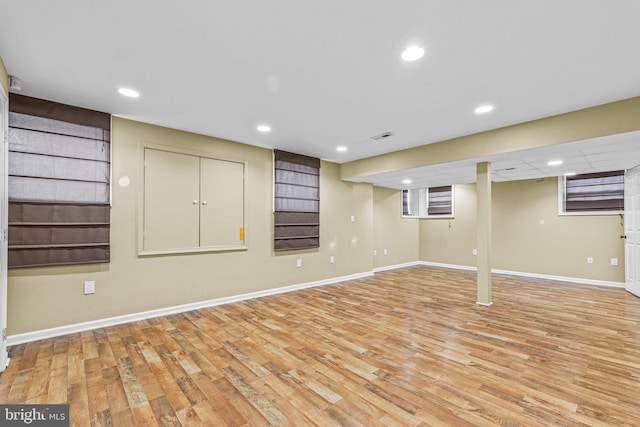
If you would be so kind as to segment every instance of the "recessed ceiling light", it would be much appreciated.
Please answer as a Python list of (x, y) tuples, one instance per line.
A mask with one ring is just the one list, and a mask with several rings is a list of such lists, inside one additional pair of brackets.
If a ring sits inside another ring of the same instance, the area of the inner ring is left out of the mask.
[(259, 125), (255, 128), (260, 132), (266, 133), (271, 131), (271, 127), (267, 125)]
[(139, 92), (133, 89), (127, 88), (119, 88), (118, 91), (121, 95), (129, 97), (136, 98), (140, 96)]
[(576, 172), (568, 172), (563, 174), (565, 175), (563, 176), (575, 176), (576, 174)]
[(412, 182), (412, 180), (410, 179), (405, 179), (401, 182), (404, 184), (411, 184)]
[(347, 151), (348, 148), (345, 146), (338, 146), (336, 149), (336, 151), (340, 152), (344, 152)]
[(487, 113), (493, 110), (495, 108), (491, 105), (484, 105), (476, 108), (475, 111), (476, 114), (482, 114)]
[(420, 47), (416, 46), (411, 46), (403, 51), (401, 56), (403, 60), (408, 61), (414, 61), (420, 58), (424, 55), (424, 49)]
[(563, 164), (563, 161), (561, 160), (552, 160), (548, 162), (547, 161), (547, 166), (558, 166)]

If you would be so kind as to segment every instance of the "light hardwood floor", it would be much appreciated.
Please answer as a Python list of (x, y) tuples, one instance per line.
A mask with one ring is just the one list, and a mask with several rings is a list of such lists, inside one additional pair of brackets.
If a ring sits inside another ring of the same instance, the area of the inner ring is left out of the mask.
[(72, 426), (197, 425), (213, 426), (307, 425), (540, 426), (640, 426), (640, 299), (620, 289), (572, 285), (503, 276), (494, 276), (494, 307), (475, 305), (475, 273), (425, 267), (414, 267), (379, 273), (374, 277), (80, 333), (11, 347), (11, 365), (0, 377), (0, 403), (69, 403)]

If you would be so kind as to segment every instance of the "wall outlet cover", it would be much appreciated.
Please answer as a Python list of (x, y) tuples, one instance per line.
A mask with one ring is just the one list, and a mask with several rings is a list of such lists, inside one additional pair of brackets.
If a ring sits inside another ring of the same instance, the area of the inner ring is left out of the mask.
[(95, 292), (95, 281), (85, 281), (84, 284), (84, 293), (85, 295), (90, 294), (94, 294)]

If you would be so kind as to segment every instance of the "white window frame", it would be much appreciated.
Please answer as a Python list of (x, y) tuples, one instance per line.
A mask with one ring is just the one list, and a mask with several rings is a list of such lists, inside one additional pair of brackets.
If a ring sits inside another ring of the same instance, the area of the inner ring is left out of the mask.
[[(405, 190), (419, 190), (419, 215), (405, 215), (404, 212), (402, 199), (401, 202), (401, 214), (402, 218), (434, 219), (451, 219), (455, 217), (455, 186), (451, 184), (451, 214), (428, 214), (429, 202), (429, 187), (410, 189)], [(410, 191), (408, 195), (412, 195)]]
[(624, 214), (624, 210), (602, 211), (598, 211), (566, 212), (565, 209), (566, 177), (567, 176), (558, 176), (558, 216), (592, 216), (613, 215), (617, 215)]

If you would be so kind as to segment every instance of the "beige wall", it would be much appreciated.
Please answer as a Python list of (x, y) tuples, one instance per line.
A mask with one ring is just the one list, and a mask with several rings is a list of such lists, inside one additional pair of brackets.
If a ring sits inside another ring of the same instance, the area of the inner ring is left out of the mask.
[[(343, 181), (339, 178), (356, 166), (321, 162), (321, 249), (277, 254), (272, 251), (272, 154), (270, 150), (121, 119), (113, 118), (113, 131), (111, 263), (103, 265), (11, 270), (8, 284), (8, 331), (11, 335), (150, 310), (367, 272), (375, 268), (421, 260), (447, 264), (474, 266), (476, 261), (472, 251), (476, 244), (476, 203), (475, 184), (455, 186), (455, 219), (401, 219), (401, 192)], [(137, 257), (137, 226), (140, 176), (139, 145), (141, 141), (200, 152), (204, 154), (248, 163), (248, 197), (246, 235), (247, 251)], [(620, 220), (618, 216), (558, 217), (556, 179), (493, 184), (493, 267), (506, 270), (619, 282), (624, 282), (624, 259)], [(560, 116), (509, 130), (495, 130), (498, 142), (491, 150), (505, 149), (504, 135), (524, 135), (529, 130), (546, 130), (539, 134), (557, 139), (626, 129), (628, 112), (640, 113), (640, 97), (607, 107), (597, 107), (567, 119)], [(460, 156), (455, 144), (440, 143), (427, 146), (413, 154), (428, 153), (432, 145), (442, 158)], [(381, 158), (391, 160), (385, 167), (406, 166), (406, 152)], [(96, 294), (82, 295), (85, 280), (96, 280)], [(579, 133), (574, 127), (588, 119), (598, 123)], [(367, 171), (379, 164), (366, 159), (355, 169)], [(620, 259), (619, 267), (609, 266), (611, 256)], [(130, 186), (119, 186), (119, 179), (130, 177)], [(0, 79), (6, 84), (6, 73), (0, 66)], [(595, 264), (586, 265), (586, 256), (594, 257)], [(432, 162), (419, 155), (417, 161), (421, 164)], [(302, 258), (303, 268), (296, 268), (297, 258)], [(623, 118), (610, 117), (617, 110)], [(593, 116), (599, 111), (604, 114), (598, 120)], [(480, 134), (478, 141), (485, 141), (487, 135)], [(463, 139), (464, 145), (476, 139)], [(445, 155), (447, 145), (453, 151)]]
[[(339, 167), (322, 161), (321, 174), (321, 249), (294, 253), (274, 253), (272, 249), (272, 155), (270, 150), (121, 119), (113, 118), (111, 263), (103, 265), (10, 270), (8, 285), (8, 334), (15, 334), (223, 297), (372, 271), (373, 190), (371, 185), (347, 183), (339, 180)], [(146, 257), (137, 257), (137, 217), (140, 171), (138, 146), (140, 141), (179, 147), (229, 159), (248, 162), (248, 213), (245, 236), (249, 247), (247, 251)], [(96, 280), (96, 294), (83, 295), (84, 280)], [(119, 180), (126, 175), (132, 181), (127, 187), (119, 186)], [(303, 268), (296, 268), (296, 258), (303, 259)], [(356, 222), (350, 222), (351, 214), (355, 216)], [(329, 263), (333, 254), (336, 263)]]
[(454, 186), (454, 218), (432, 218), (419, 220), (419, 252), (420, 260), (425, 261), (447, 264), (469, 266), (475, 266), (476, 261), (472, 251), (476, 246), (476, 199), (475, 184), (466, 184)]
[[(384, 267), (417, 261), (419, 257), (418, 251), (419, 229), (418, 219), (412, 218), (402, 218), (402, 191), (378, 187), (373, 187), (373, 248), (375, 252), (373, 256), (374, 268)], [(383, 254), (386, 248), (387, 254)]]
[(8, 74), (2, 59), (0, 56), (0, 86), (6, 95), (7, 93), (8, 95)]
[[(517, 181), (494, 184), (493, 207), (493, 234), (494, 238), (493, 255), (494, 268), (506, 270), (618, 282), (624, 282), (624, 242), (620, 237), (623, 233), (622, 218), (618, 215), (558, 216), (558, 185), (557, 178)], [(618, 258), (620, 264), (615, 267), (610, 265), (610, 258)], [(586, 264), (587, 257), (594, 257), (594, 264)]]
[[(516, 181), (493, 184), (492, 210), (493, 216), (492, 265), (494, 269), (624, 283), (624, 245), (619, 236), (624, 233), (619, 215), (573, 216), (558, 216), (558, 187), (556, 178)], [(475, 266), (476, 261), (472, 251), (476, 244), (475, 207), (476, 198), (475, 184), (455, 186), (455, 219), (451, 221), (451, 229), (448, 220), (420, 219), (420, 259), (424, 261), (467, 266)], [(618, 258), (620, 264), (616, 267), (610, 265), (610, 258)], [(586, 264), (587, 257), (594, 257), (594, 264)]]

